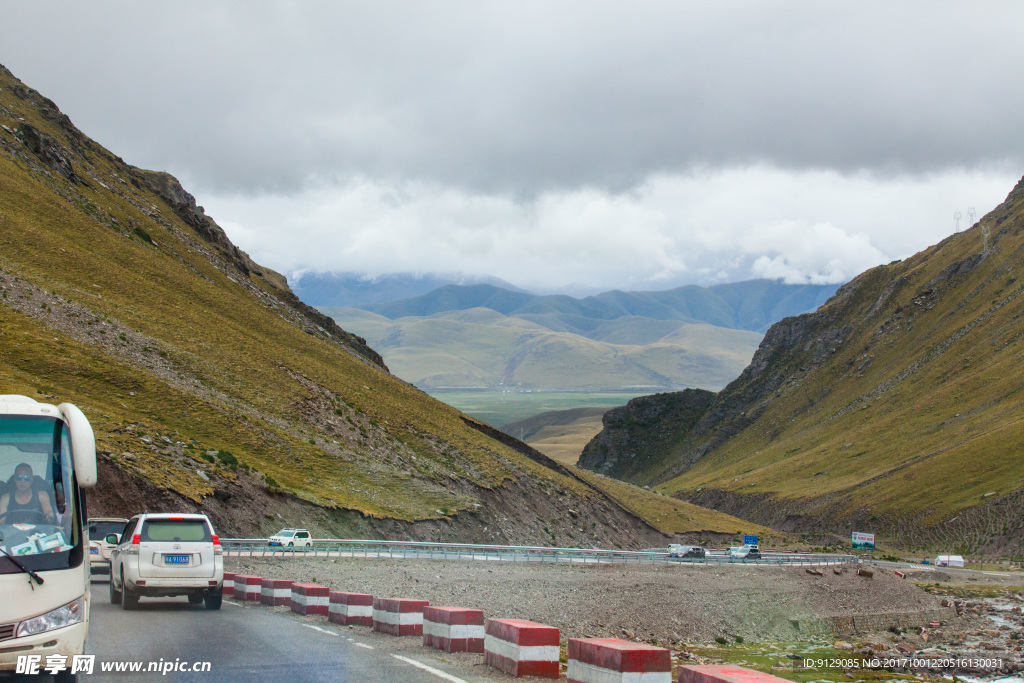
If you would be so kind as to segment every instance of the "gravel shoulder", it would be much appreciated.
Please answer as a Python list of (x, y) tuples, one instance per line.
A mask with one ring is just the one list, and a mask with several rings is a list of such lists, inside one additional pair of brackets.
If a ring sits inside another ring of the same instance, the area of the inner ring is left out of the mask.
[(794, 640), (803, 638), (789, 620), (796, 618), (902, 612), (938, 608), (940, 599), (887, 572), (877, 570), (870, 580), (855, 575), (849, 568), (839, 575), (827, 567), (821, 576), (809, 575), (803, 568), (755, 565), (713, 566), (589, 565), (433, 560), (398, 560), (367, 558), (226, 558), (226, 570), (272, 578), (324, 584), (335, 590), (367, 593), (382, 597), (405, 597), (429, 600), (434, 605), (482, 609), (487, 617), (526, 619), (558, 627), (565, 637), (620, 637), (664, 644), (713, 642), (716, 637), (754, 641)]

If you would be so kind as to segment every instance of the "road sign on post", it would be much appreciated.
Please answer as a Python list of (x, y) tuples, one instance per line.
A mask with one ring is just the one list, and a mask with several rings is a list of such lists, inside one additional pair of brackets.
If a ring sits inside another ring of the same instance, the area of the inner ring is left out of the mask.
[(875, 550), (875, 545), (874, 534), (863, 533), (859, 532), (852, 532), (852, 549), (858, 549)]
[(744, 545), (758, 545), (758, 536), (754, 535), (744, 535), (744, 542), (743, 540)]

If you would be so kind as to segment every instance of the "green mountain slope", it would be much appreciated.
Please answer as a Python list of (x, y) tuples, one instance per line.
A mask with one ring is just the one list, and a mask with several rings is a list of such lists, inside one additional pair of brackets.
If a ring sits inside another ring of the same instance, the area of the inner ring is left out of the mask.
[[(971, 229), (955, 235), (909, 259), (870, 270), (846, 285), (816, 313), (783, 320), (770, 329), (750, 365), (701, 412), (701, 419), (666, 434), (659, 424), (638, 435), (612, 426), (588, 444), (582, 461), (593, 470), (622, 474), (633, 482), (661, 484), (656, 489), (784, 528), (849, 527), (882, 532), (909, 544), (942, 543), (968, 549), (1022, 547), (1024, 510), (1024, 306), (1024, 180), (1003, 203)], [(629, 463), (630, 453), (643, 443), (657, 440), (664, 455), (653, 462)]]
[[(375, 350), (296, 298), (281, 275), (251, 262), (171, 175), (136, 169), (88, 138), (52, 103), (0, 67), (0, 366), (0, 392), (79, 404), (96, 429), (101, 481), (89, 499), (92, 514), (131, 514), (145, 509), (204, 510), (213, 516), (222, 534), (264, 534), (289, 524), (308, 526), (322, 534), (375, 535), (595, 545), (602, 541), (637, 547), (664, 537), (568, 470), (428, 396), (387, 372)], [(569, 509), (581, 519), (560, 525), (557, 539), (545, 533), (546, 519), (570, 519)]]
[(522, 318), (505, 316), (487, 307), (452, 311), (425, 317), (391, 319), (361, 310), (322, 307), (322, 311), (368, 340), (369, 345), (381, 352), (394, 373), (424, 389), (471, 387), (534, 389), (615, 390), (625, 387), (674, 387), (692, 385), (720, 387), (736, 376), (749, 360), (760, 338), (757, 333), (676, 321), (654, 321), (638, 317), (609, 321), (594, 331), (595, 340), (568, 332), (556, 332)]

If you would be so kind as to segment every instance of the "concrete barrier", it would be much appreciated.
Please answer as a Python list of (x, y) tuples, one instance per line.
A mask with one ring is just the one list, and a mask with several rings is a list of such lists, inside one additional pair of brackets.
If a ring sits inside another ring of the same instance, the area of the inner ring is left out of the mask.
[(531, 676), (557, 679), (559, 675), (560, 640), (557, 628), (529, 621), (488, 619), (485, 625), (485, 664), (516, 677)]
[(291, 595), (291, 611), (304, 615), (319, 615), (328, 616), (330, 587), (313, 584), (293, 584)]
[(672, 667), (671, 654), (668, 649), (613, 638), (603, 639), (572, 639), (568, 640), (568, 683), (672, 683)]
[(423, 636), (423, 609), (429, 605), (429, 601), (422, 600), (374, 597), (373, 602), (373, 630), (396, 636)]
[(236, 573), (232, 572), (224, 572), (223, 576), (222, 593), (227, 596), (232, 597), (234, 596), (234, 585)]
[(234, 585), (233, 596), (238, 600), (259, 602), (261, 599), (262, 581), (262, 577), (236, 574), (234, 578)]
[(768, 674), (732, 665), (688, 665), (678, 667), (678, 683), (789, 683), (784, 679)]
[(342, 625), (354, 625), (373, 626), (373, 596), (366, 594), (331, 591), (329, 595), (329, 612), (328, 617), (330, 622)]
[(293, 581), (289, 580), (285, 580), (263, 579), (261, 587), (261, 604), (271, 606), (290, 606), (291, 600)]
[(423, 613), (423, 645), (448, 652), (484, 652), (484, 618), (482, 610), (453, 607), (439, 607), (427, 606)]

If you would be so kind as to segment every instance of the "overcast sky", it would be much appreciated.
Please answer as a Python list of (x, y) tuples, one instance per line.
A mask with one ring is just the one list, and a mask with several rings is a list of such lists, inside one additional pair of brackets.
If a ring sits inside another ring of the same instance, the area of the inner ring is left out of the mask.
[(486, 273), (538, 291), (571, 287), (649, 289), (765, 277), (816, 283), (844, 281), (873, 265), (908, 256), (954, 232), (954, 212), (984, 214), (1001, 201), (1024, 172), (1024, 2), (679, 2), (311, 2), (33, 2), (0, 2), (0, 63), (55, 102), (83, 131), (135, 166), (172, 172), (253, 259), (292, 276), (303, 271)]

